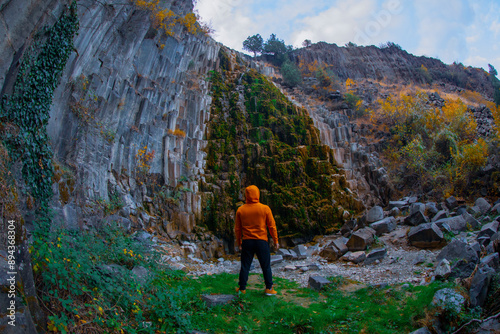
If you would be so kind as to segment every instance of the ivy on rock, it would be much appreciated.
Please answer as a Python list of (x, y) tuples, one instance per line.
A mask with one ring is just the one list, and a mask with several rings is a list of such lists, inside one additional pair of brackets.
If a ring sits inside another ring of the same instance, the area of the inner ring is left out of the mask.
[(53, 174), (52, 155), (46, 128), (49, 120), (53, 94), (57, 86), (63, 70), (73, 48), (73, 38), (79, 28), (76, 2), (72, 1), (69, 9), (52, 27), (43, 29), (36, 34), (34, 42), (24, 56), (22, 60), (12, 94), (3, 98), (1, 119), (6, 123), (13, 125), (17, 129), (5, 135), (5, 141), (12, 157), (16, 160), (20, 159), (22, 163), (22, 175), (31, 194), (37, 202), (39, 213), (47, 210), (47, 206), (52, 196), (52, 178)]

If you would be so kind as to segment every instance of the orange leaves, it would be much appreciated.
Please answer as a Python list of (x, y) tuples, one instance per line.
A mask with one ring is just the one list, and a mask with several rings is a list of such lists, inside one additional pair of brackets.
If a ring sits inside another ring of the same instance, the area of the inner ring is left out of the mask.
[(195, 34), (202, 30), (194, 13), (188, 13), (183, 17), (178, 15), (170, 9), (163, 8), (159, 0), (133, 0), (134, 4), (140, 9), (146, 10), (150, 12), (150, 17), (154, 27), (162, 31), (167, 36), (175, 36), (174, 30), (173, 30), (177, 23), (183, 25), (190, 34)]
[(346, 87), (346, 91), (349, 92), (350, 92), (355, 89), (356, 85), (355, 81), (349, 78), (346, 81), (345, 85)]

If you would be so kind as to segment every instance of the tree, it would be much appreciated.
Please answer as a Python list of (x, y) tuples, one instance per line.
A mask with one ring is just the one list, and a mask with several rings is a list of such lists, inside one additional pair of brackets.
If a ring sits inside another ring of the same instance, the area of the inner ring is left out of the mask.
[(281, 67), (281, 71), (283, 79), (285, 84), (291, 87), (293, 87), (301, 83), (302, 79), (301, 74), (298, 68), (294, 63), (289, 60), (285, 60)]
[(303, 47), (307, 48), (311, 46), (312, 44), (311, 40), (307, 39), (305, 39), (302, 44)]
[(280, 65), (286, 60), (286, 54), (294, 49), (290, 45), (286, 46), (284, 41), (277, 38), (275, 34), (271, 34), (268, 40), (264, 43), (263, 52), (265, 54), (271, 56), (275, 63), (275, 64)]
[(498, 107), (500, 104), (500, 80), (496, 77), (498, 73), (494, 66), (490, 64), (488, 64), (489, 68), (490, 80), (491, 80), (494, 91), (494, 95), (493, 97), (494, 101)]
[(260, 34), (255, 34), (257, 35), (249, 36), (243, 43), (243, 49), (254, 53), (254, 57), (255, 57), (257, 53), (262, 53), (263, 47), (263, 39)]

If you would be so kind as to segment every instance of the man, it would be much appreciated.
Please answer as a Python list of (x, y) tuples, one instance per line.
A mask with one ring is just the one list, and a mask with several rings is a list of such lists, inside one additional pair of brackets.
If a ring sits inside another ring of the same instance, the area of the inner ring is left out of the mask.
[(246, 203), (237, 210), (235, 226), (236, 242), (241, 252), (241, 267), (239, 277), (239, 287), (237, 291), (242, 293), (246, 293), (246, 287), (250, 268), (254, 255), (256, 254), (262, 270), (266, 287), (265, 294), (269, 296), (278, 294), (273, 288), (272, 274), (270, 264), (270, 247), (268, 241), (267, 230), (268, 228), (277, 251), (279, 247), (277, 230), (270, 207), (259, 202), (260, 194), (258, 187), (251, 185), (245, 189)]

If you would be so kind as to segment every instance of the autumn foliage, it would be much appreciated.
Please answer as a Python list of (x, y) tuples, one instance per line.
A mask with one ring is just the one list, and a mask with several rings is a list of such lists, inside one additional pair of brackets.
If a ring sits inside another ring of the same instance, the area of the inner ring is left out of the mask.
[(163, 8), (159, 0), (132, 0), (136, 7), (150, 12), (150, 17), (155, 28), (160, 30), (167, 36), (175, 36), (174, 27), (178, 24), (180, 24), (186, 28), (189, 33), (194, 34), (201, 32), (207, 33), (199, 23), (196, 15), (192, 12), (188, 13), (184, 16), (177, 15), (176, 13), (169, 9)]
[(373, 121), (383, 125), (390, 134), (386, 147), (386, 153), (390, 160), (396, 183), (405, 187), (430, 193), (438, 191), (443, 195), (452, 195), (467, 196), (467, 190), (473, 175), (486, 164), (488, 156), (488, 145), (484, 138), (479, 138), (476, 134), (477, 125), (474, 117), (462, 100), (458, 99), (446, 99), (443, 107), (439, 108), (429, 102), (428, 94), (422, 90), (407, 94), (396, 94), (379, 101), (379, 108), (371, 115)]

